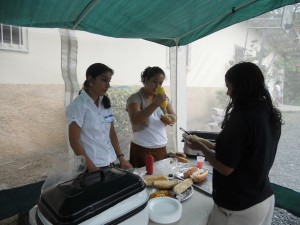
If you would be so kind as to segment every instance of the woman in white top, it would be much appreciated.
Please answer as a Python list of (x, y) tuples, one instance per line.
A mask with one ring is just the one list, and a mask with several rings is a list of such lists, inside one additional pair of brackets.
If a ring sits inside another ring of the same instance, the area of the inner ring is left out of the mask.
[[(155, 94), (157, 88), (161, 87), (165, 79), (165, 73), (160, 67), (148, 67), (141, 73), (141, 80), (144, 85), (140, 90), (129, 97), (127, 101), (127, 105), (126, 109), (129, 115), (132, 126), (133, 134), (133, 138), (130, 147), (130, 161), (133, 167), (141, 167), (145, 166), (147, 153), (151, 153), (155, 161), (163, 159), (167, 157), (166, 145), (168, 140), (166, 130), (166, 124), (160, 120), (161, 116), (164, 112), (160, 106), (168, 97), (164, 94)], [(172, 115), (173, 124), (176, 120), (175, 113), (170, 103), (168, 103), (166, 110), (167, 114)]]
[(108, 168), (112, 166), (117, 157), (119, 159), (121, 168), (132, 168), (131, 164), (124, 158), (124, 155), (121, 151), (116, 133), (114, 127), (114, 117), (112, 113), (111, 104), (109, 98), (105, 95), (110, 87), (110, 82), (113, 74), (113, 70), (105, 65), (100, 63), (94, 63), (86, 70), (86, 80), (80, 93), (67, 108), (67, 120), (69, 128), (69, 140), (72, 148), (76, 155), (81, 155), (85, 157), (87, 168), (89, 172)]

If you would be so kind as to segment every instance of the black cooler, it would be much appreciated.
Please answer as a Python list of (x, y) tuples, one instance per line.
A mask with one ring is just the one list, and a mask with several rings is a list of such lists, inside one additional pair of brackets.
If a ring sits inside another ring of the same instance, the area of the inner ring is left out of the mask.
[(147, 206), (148, 200), (148, 193), (145, 188), (145, 184), (140, 177), (127, 171), (116, 168), (103, 171), (98, 171), (84, 174), (72, 180), (60, 184), (43, 192), (38, 203), (38, 207), (35, 218), (37, 224), (126, 224), (133, 224), (131, 220), (135, 220), (134, 224), (148, 224), (149, 219)]

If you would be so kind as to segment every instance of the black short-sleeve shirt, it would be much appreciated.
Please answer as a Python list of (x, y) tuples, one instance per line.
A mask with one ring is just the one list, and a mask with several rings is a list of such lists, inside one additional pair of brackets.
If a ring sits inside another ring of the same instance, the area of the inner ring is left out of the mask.
[(265, 101), (261, 101), (246, 108), (238, 110), (233, 110), (229, 120), (223, 130), (221, 131), (216, 140), (216, 158), (224, 164), (235, 169), (229, 176), (224, 176), (214, 169), (213, 178), (213, 198), (216, 204), (230, 210), (243, 210), (263, 201), (273, 194), (269, 180), (268, 175), (274, 161), (280, 136), (281, 130), (276, 130), (272, 123), (270, 111)]

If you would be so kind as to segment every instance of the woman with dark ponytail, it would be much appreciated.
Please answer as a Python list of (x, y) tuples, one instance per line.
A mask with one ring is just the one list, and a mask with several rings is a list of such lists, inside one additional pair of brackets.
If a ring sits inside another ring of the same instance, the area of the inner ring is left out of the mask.
[[(126, 107), (130, 120), (132, 126), (133, 136), (130, 146), (130, 162), (135, 167), (142, 167), (146, 165), (146, 158), (149, 152), (154, 157), (154, 161), (165, 159), (167, 156), (167, 150), (166, 146), (168, 141), (167, 134), (167, 125), (173, 125), (176, 121), (176, 115), (168, 98), (165, 93), (158, 93), (158, 89), (163, 90), (162, 85), (165, 79), (165, 72), (159, 67), (147, 67), (141, 74), (141, 81), (144, 85), (138, 92), (134, 93), (128, 98)], [(161, 117), (167, 115), (170, 119), (169, 123), (166, 123)], [(165, 108), (162, 107), (163, 102)]]
[(106, 93), (110, 87), (110, 82), (114, 71), (106, 65), (99, 63), (95, 63), (88, 67), (86, 74), (86, 79), (79, 94), (67, 108), (67, 120), (69, 128), (69, 138), (70, 144), (75, 154), (84, 156), (86, 161), (87, 169), (89, 172), (112, 167), (115, 161), (118, 157), (121, 168), (132, 168), (131, 164), (124, 158), (124, 155), (121, 151), (116, 133), (114, 129), (114, 118), (111, 107), (111, 103)]
[(197, 141), (189, 140), (188, 146), (194, 149), (200, 149), (213, 167), (213, 192), (214, 206), (208, 221), (208, 225), (221, 225), (225, 224), (240, 225), (271, 225), (274, 206), (274, 194), (269, 181), (269, 173), (274, 161), (281, 132), (281, 127), (283, 124), (281, 112), (273, 105), (271, 97), (266, 87), (264, 77), (259, 67), (253, 63), (247, 62), (242, 62), (231, 67), (227, 72), (225, 76), (225, 81), (227, 89), (227, 94), (230, 98), (222, 125), (222, 130), (216, 139), (215, 152), (208, 148), (204, 145)]

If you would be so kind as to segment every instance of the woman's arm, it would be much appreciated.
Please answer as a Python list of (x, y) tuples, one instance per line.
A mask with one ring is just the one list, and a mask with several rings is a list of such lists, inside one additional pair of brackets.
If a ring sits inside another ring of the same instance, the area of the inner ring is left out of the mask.
[(73, 150), (76, 155), (82, 155), (85, 159), (87, 167), (87, 169), (89, 172), (98, 170), (98, 169), (89, 157), (84, 149), (81, 145), (79, 141), (80, 139), (80, 135), (81, 129), (77, 124), (76, 122), (72, 122), (69, 126), (69, 141), (71, 146)]
[(128, 113), (130, 119), (133, 124), (138, 125), (145, 123), (153, 112), (159, 107), (160, 103), (154, 102), (151, 103), (153, 104), (148, 105), (145, 109), (141, 110), (141, 107), (139, 103), (131, 103), (128, 107), (127, 109)]
[(167, 106), (166, 110), (170, 118), (172, 119), (173, 123), (173, 124), (177, 121), (177, 117), (175, 112), (172, 107), (171, 103), (169, 102)]
[(215, 154), (213, 150), (208, 148), (207, 146), (198, 141), (192, 140), (187, 140), (187, 146), (191, 148), (192, 149), (197, 149), (201, 150), (205, 157), (210, 163), (213, 167), (215, 169), (220, 173), (224, 175), (225, 176), (229, 176), (234, 170), (234, 168), (229, 167), (224, 164), (217, 159), (216, 160)]
[(121, 151), (117, 135), (116, 134), (114, 127), (114, 126), (113, 122), (111, 125), (110, 132), (110, 139), (113, 147), (115, 151), (115, 153), (120, 162), (120, 167), (125, 169), (132, 168), (132, 166), (124, 157), (123, 153)]

